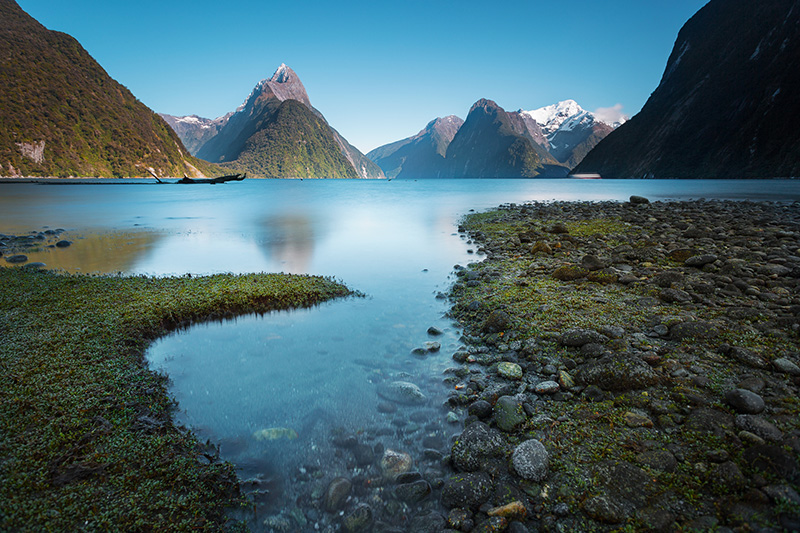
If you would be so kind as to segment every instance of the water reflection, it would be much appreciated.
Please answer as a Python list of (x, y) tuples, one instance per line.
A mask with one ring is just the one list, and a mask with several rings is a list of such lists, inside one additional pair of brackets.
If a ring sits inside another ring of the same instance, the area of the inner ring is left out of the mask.
[(262, 220), (260, 236), (257, 237), (267, 255), (267, 259), (274, 264), (280, 265), (280, 270), (289, 273), (302, 273), (309, 272), (312, 262), (318, 234), (322, 232), (322, 228), (316, 228), (312, 217), (299, 213), (293, 214), (282, 214), (266, 217)]

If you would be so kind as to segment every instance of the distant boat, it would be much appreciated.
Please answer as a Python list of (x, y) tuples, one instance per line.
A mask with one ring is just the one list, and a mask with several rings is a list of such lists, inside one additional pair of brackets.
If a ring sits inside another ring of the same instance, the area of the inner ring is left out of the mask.
[(602, 179), (601, 175), (600, 174), (590, 173), (583, 173), (581, 174), (572, 174), (568, 175), (568, 178), (577, 179)]

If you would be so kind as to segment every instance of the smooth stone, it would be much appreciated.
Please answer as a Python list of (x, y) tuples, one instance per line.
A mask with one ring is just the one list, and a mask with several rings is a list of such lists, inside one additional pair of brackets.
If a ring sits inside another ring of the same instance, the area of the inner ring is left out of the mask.
[(489, 418), (492, 414), (492, 405), (488, 401), (484, 400), (477, 400), (468, 406), (468, 414), (476, 416), (480, 419), (484, 419)]
[(653, 428), (653, 423), (651, 419), (647, 416), (631, 411), (627, 411), (623, 416), (626, 426), (633, 428), (645, 427), (649, 428)]
[(24, 255), (20, 254), (16, 254), (11, 256), (5, 257), (6, 262), (11, 263), (22, 263), (27, 261), (28, 257)]
[(499, 375), (505, 378), (510, 379), (520, 379), (523, 377), (523, 373), (522, 368), (518, 364), (504, 361), (499, 363), (497, 369)]
[(443, 334), (443, 332), (439, 329), (433, 326), (430, 326), (427, 331), (428, 335), (435, 336), (439, 336)]
[(631, 195), (629, 199), (630, 203), (635, 205), (639, 205), (648, 204), (650, 203), (649, 199), (645, 197), (636, 195)]
[(800, 376), (800, 366), (799, 366), (787, 358), (782, 358), (774, 359), (773, 363), (774, 367), (780, 372), (795, 376)]
[(506, 449), (505, 442), (500, 432), (495, 429), (490, 428), (482, 422), (475, 422), (468, 426), (456, 440), (452, 448), (451, 455), (453, 464), (457, 470), (468, 472), (479, 470), (486, 467), (496, 458), (503, 456)]
[(411, 468), (413, 464), (413, 460), (409, 454), (401, 451), (397, 451), (387, 448), (384, 452), (380, 462), (380, 468), (385, 478), (394, 478), (398, 475), (408, 472)]
[(423, 343), (423, 349), (429, 352), (437, 352), (440, 350), (441, 346), (442, 345), (438, 342), (432, 341), (428, 341)]
[(359, 533), (367, 530), (372, 525), (373, 519), (373, 512), (370, 506), (364, 503), (360, 503), (353, 512), (346, 516), (342, 522), (342, 528), (347, 533)]
[(72, 242), (67, 240), (61, 240), (57, 242), (56, 241), (55, 246), (59, 248), (65, 248), (71, 246)]
[(430, 495), (432, 490), (431, 485), (426, 481), (421, 479), (413, 482), (401, 484), (395, 488), (395, 496), (400, 500), (412, 504), (420, 502)]
[(502, 332), (510, 328), (512, 324), (511, 318), (509, 314), (502, 310), (495, 310), (490, 313), (482, 327), (482, 332), (487, 333), (497, 333)]
[(702, 255), (697, 255), (687, 258), (684, 262), (685, 265), (690, 267), (701, 268), (706, 265), (714, 262), (718, 259), (716, 255), (710, 254), (700, 254)]
[(378, 395), (387, 400), (393, 401), (401, 404), (416, 405), (424, 403), (427, 399), (418, 386), (412, 383), (404, 381), (393, 381), (388, 383), (384, 382), (379, 385), (377, 391)]
[(586, 344), (593, 343), (602, 344), (608, 341), (608, 338), (604, 335), (593, 330), (581, 328), (573, 328), (562, 333), (559, 339), (564, 346), (573, 347), (581, 347)]
[(485, 513), (489, 516), (499, 516), (511, 520), (517, 520), (524, 521), (527, 516), (527, 510), (522, 502), (516, 500), (508, 504), (490, 509)]
[(524, 423), (527, 419), (526, 414), (522, 405), (522, 402), (511, 396), (503, 396), (498, 399), (493, 410), (495, 421), (499, 429), (506, 432), (511, 432)]
[(739, 362), (748, 366), (761, 369), (767, 368), (768, 364), (764, 358), (752, 351), (746, 348), (736, 346), (731, 348), (727, 355)]
[(323, 501), (325, 510), (329, 512), (334, 513), (342, 509), (351, 491), (352, 487), (351, 481), (343, 477), (337, 477), (332, 480), (327, 487)]
[(783, 437), (783, 433), (773, 424), (757, 415), (749, 414), (740, 414), (735, 417), (735, 423), (737, 428), (753, 433), (766, 440), (771, 441), (778, 441)]
[(523, 442), (516, 447), (512, 455), (512, 465), (517, 474), (524, 479), (536, 482), (544, 481), (548, 474), (549, 455), (546, 449), (542, 443), (534, 438)]
[(725, 393), (725, 399), (734, 409), (740, 413), (751, 414), (757, 414), (763, 412), (765, 408), (765, 401), (757, 394), (745, 389), (738, 388), (730, 390)]

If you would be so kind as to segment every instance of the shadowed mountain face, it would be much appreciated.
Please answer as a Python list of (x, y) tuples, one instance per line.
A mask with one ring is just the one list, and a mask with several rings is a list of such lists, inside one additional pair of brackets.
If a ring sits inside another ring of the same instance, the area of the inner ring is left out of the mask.
[[(296, 73), (283, 63), (271, 78), (260, 81), (242, 105), (234, 112), (214, 120), (194, 116), (182, 117), (169, 117), (168, 121), (187, 144), (195, 147), (198, 157), (241, 171), (247, 171), (256, 176), (288, 178), (308, 177), (384, 178), (379, 167), (365, 157), (327, 123), (321, 113), (312, 107), (306, 90)], [(292, 106), (285, 107), (284, 102), (295, 102), (304, 106), (305, 110)]]
[(632, 178), (762, 178), (800, 176), (800, 98), (800, 0), (712, 0), (685, 24), (678, 36), (661, 81), (639, 114), (600, 142), (572, 172), (577, 173), (598, 173), (605, 177)]
[(367, 157), (374, 161), (383, 169), (386, 176), (392, 178), (436, 178), (441, 176), (448, 147), (464, 121), (455, 115), (433, 120), (415, 136), (380, 147), (368, 153)]
[(63, 33), (48, 30), (23, 11), (13, 0), (0, 0), (0, 132), (0, 176), (94, 176), (103, 177), (148, 176), (148, 167), (161, 176), (199, 176), (215, 172), (214, 167), (189, 156), (178, 137), (161, 118), (139, 101), (124, 87), (111, 78), (75, 39)]

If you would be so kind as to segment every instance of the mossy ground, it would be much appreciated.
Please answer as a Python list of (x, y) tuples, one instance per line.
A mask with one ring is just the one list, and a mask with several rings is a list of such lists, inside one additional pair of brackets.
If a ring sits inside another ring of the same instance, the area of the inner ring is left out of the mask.
[(206, 277), (159, 278), (68, 275), (21, 268), (0, 268), (0, 506), (0, 529), (7, 531), (92, 531), (217, 530), (225, 525), (225, 508), (243, 503), (232, 466), (215, 460), (188, 430), (174, 426), (170, 415), (174, 406), (167, 393), (167, 378), (150, 370), (142, 356), (150, 342), (172, 330), (198, 322), (314, 304), (351, 294), (345, 286), (326, 278), (277, 274), (217, 275)]
[[(641, 334), (634, 342), (639, 353), (651, 350), (665, 376), (682, 367), (710, 378), (703, 388), (688, 379), (665, 379), (661, 386), (606, 395), (606, 401), (590, 402), (579, 396), (567, 395), (567, 401), (548, 401), (544, 417), (534, 417), (508, 440), (514, 445), (528, 438), (542, 438), (551, 456), (552, 477), (542, 486), (533, 487), (530, 493), (545, 496), (544, 508), (561, 501), (576, 511), (587, 498), (602, 492), (604, 479), (597, 479), (596, 465), (626, 462), (639, 465), (650, 477), (648, 498), (662, 506), (684, 509), (687, 517), (723, 515), (719, 502), (730, 496), (732, 501), (742, 496), (743, 487), (732, 485), (717, 476), (716, 465), (708, 459), (709, 452), (722, 453), (739, 466), (746, 478), (762, 474), (770, 484), (783, 482), (778, 477), (753, 470), (742, 458), (742, 442), (711, 433), (692, 432), (679, 425), (697, 405), (694, 401), (726, 413), (736, 414), (723, 400), (724, 391), (730, 389), (741, 375), (754, 371), (737, 365), (718, 353), (721, 342), (754, 350), (769, 361), (787, 352), (800, 352), (800, 339), (790, 331), (760, 326), (766, 319), (756, 314), (732, 324), (715, 337), (648, 344), (648, 338)], [(496, 346), (534, 341), (539, 345), (529, 362), (550, 363), (563, 368), (563, 359), (580, 358), (580, 354), (556, 342), (560, 332), (572, 328), (596, 328), (602, 325), (620, 325), (631, 331), (646, 332), (657, 324), (668, 325), (685, 319), (711, 321), (724, 319), (724, 307), (672, 305), (657, 300), (658, 288), (646, 282), (621, 285), (614, 280), (586, 277), (571, 281), (557, 281), (551, 274), (563, 264), (579, 264), (587, 243), (607, 251), (622, 244), (630, 245), (633, 253), (655, 246), (637, 225), (599, 213), (576, 220), (519, 217), (517, 210), (503, 208), (467, 216), (460, 226), (491, 259), (471, 266), (472, 279), (481, 279), (479, 283), (458, 283), (453, 291), (453, 316), (476, 332), (487, 315), (496, 308), (506, 311), (513, 322), (509, 332), (483, 336), (483, 342)], [(800, 403), (791, 395), (773, 403), (768, 419), (786, 434), (800, 429)], [(666, 470), (649, 467), (640, 454), (647, 450), (664, 450), (677, 443), (682, 455), (675, 468)], [(651, 278), (665, 270), (682, 267), (682, 262), (657, 257), (634, 262)], [(652, 530), (647, 511), (630, 518), (618, 530)], [(649, 413), (656, 427), (638, 427), (625, 421), (628, 412)], [(616, 529), (590, 520), (579, 513), (584, 531)], [(751, 305), (744, 295), (730, 297), (725, 307)], [(546, 241), (552, 253), (531, 253), (533, 242)], [(753, 523), (773, 524), (779, 510), (753, 519)], [(659, 305), (636, 305), (643, 299), (656, 299)], [(552, 231), (560, 223), (563, 231)]]

